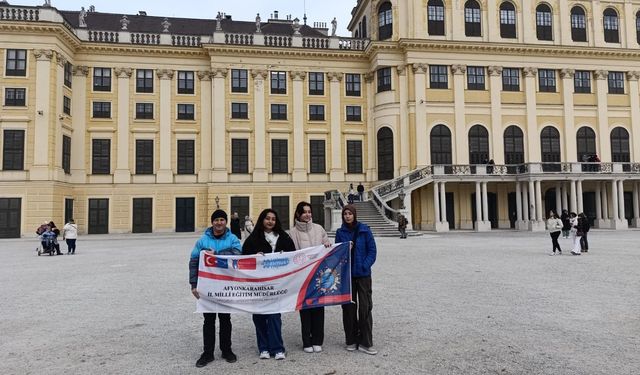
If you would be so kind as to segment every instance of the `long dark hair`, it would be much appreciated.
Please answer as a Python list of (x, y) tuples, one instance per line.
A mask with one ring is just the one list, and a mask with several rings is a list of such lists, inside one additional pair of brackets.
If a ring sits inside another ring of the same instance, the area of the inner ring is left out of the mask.
[(262, 211), (259, 216), (253, 230), (252, 235), (254, 234), (264, 236), (264, 226), (263, 222), (266, 217), (268, 213), (273, 213), (275, 217), (276, 221), (273, 231), (279, 235), (286, 234), (282, 227), (281, 222), (276, 211), (271, 208), (267, 208)]
[(312, 213), (312, 208), (311, 204), (305, 201), (302, 201), (298, 203), (294, 212), (294, 219), (293, 223), (295, 227), (295, 222), (296, 220), (301, 221), (299, 220), (300, 216), (304, 213), (304, 207), (309, 207)]

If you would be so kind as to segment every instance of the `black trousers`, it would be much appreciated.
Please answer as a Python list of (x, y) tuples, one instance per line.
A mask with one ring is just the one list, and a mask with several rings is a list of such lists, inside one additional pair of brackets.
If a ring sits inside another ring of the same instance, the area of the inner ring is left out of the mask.
[(66, 241), (68, 248), (68, 253), (75, 253), (76, 245), (76, 239), (67, 239), (64, 241)]
[(373, 318), (372, 317), (372, 282), (371, 277), (363, 277), (361, 278), (352, 278), (352, 297), (353, 303), (342, 305), (343, 313), (343, 323), (346, 339), (346, 344), (349, 345), (357, 344), (361, 346), (368, 347), (373, 346), (372, 337)]
[(220, 330), (219, 334), (220, 342), (220, 348), (223, 353), (231, 352), (231, 338), (232, 326), (230, 316), (230, 314), (218, 313), (204, 313), (203, 336), (204, 348), (204, 352), (213, 355), (215, 347), (215, 325), (216, 315), (218, 316), (220, 324)]
[(553, 250), (552, 250), (555, 254), (556, 250), (556, 249), (560, 252), (562, 251), (558, 242), (558, 239), (561, 233), (559, 230), (558, 232), (556, 232), (550, 233), (551, 238), (552, 240)]
[(323, 344), (324, 336), (324, 307), (317, 307), (308, 309), (300, 310), (301, 329), (303, 345), (304, 348), (313, 346), (314, 345), (320, 346)]
[(581, 248), (582, 251), (587, 250), (589, 249), (588, 240), (587, 238), (588, 232), (584, 232), (583, 235), (580, 240)]

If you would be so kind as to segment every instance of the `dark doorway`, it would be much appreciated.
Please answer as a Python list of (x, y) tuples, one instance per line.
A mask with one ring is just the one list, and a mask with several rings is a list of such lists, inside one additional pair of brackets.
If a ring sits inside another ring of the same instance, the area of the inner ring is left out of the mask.
[(89, 209), (88, 232), (90, 234), (108, 234), (109, 230), (109, 199), (89, 199)]
[(475, 173), (475, 164), (486, 164), (489, 159), (489, 146), (488, 131), (482, 125), (474, 125), (469, 131), (468, 135), (469, 155), (469, 162), (472, 166), (471, 169), (471, 173)]
[(65, 224), (69, 222), (73, 218), (74, 210), (74, 200), (66, 197), (65, 202), (65, 209), (64, 213), (65, 217), (64, 220)]
[(0, 198), (0, 238), (17, 238), (21, 237), (21, 198)]
[(133, 198), (133, 220), (132, 233), (152, 233), (153, 211), (153, 198)]
[(195, 198), (176, 198), (176, 232), (195, 232)]
[(561, 209), (559, 213), (556, 206), (556, 192), (555, 188), (550, 188), (552, 189), (548, 189), (545, 191), (544, 200), (545, 200), (544, 204), (545, 210), (543, 213), (543, 217), (548, 219), (549, 217), (549, 213), (552, 209), (559, 216), (561, 213)]
[[(491, 224), (491, 229), (498, 229), (498, 219), (497, 196), (495, 193), (487, 192), (488, 208), (488, 218)], [(476, 194), (472, 193), (471, 198), (472, 220), (475, 225), (477, 215), (476, 214)]]
[(389, 180), (394, 178), (394, 157), (393, 134), (391, 130), (387, 127), (384, 127), (377, 132), (378, 157), (378, 180)]
[(624, 192), (624, 199), (625, 217), (627, 221), (629, 226), (631, 226), (634, 215), (633, 204), (633, 193), (631, 192)]
[(593, 226), (595, 221), (596, 215), (596, 201), (595, 192), (583, 192), (583, 212), (587, 217), (591, 226)]
[[(250, 216), (250, 208), (249, 206), (250, 202), (249, 197), (239, 196), (231, 197), (231, 201), (230, 214), (237, 212), (240, 220), (240, 227), (244, 229), (245, 216)], [(257, 219), (256, 217), (251, 219)]]
[(446, 207), (447, 213), (446, 218), (449, 225), (449, 229), (455, 229), (455, 214), (454, 193), (452, 192), (447, 192), (445, 193), (446, 197), (445, 199), (446, 201)]
[(509, 193), (508, 194), (508, 207), (510, 226), (511, 229), (515, 229), (516, 225), (517, 217), (517, 209), (516, 194), (515, 192), (511, 192)]

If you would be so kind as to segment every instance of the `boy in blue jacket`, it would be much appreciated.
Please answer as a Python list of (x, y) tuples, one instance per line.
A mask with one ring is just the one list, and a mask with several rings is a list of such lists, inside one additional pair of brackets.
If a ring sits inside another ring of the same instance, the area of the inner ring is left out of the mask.
[[(231, 233), (227, 226), (228, 217), (225, 211), (218, 209), (211, 216), (211, 222), (212, 226), (208, 228), (195, 245), (191, 253), (189, 264), (189, 281), (191, 285), (191, 291), (195, 298), (200, 298), (197, 288), (199, 261), (200, 251), (208, 251), (220, 255), (240, 255), (242, 247), (237, 237)], [(220, 322), (220, 348), (222, 352), (222, 356), (227, 362), (232, 363), (237, 361), (237, 356), (231, 351), (231, 336), (232, 326), (230, 318), (230, 314), (220, 313), (204, 313), (203, 335), (204, 347), (203, 352), (196, 363), (196, 367), (203, 367), (214, 360), (215, 336), (215, 320), (217, 315)]]

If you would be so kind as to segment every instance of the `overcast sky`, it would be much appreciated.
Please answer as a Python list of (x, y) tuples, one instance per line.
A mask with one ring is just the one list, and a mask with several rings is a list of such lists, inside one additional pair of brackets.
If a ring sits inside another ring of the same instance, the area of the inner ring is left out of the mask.
[[(72, 0), (51, 0), (52, 6), (62, 10), (79, 10), (82, 5), (86, 9), (93, 4), (98, 12), (102, 12), (122, 14), (136, 14), (140, 10), (145, 10), (148, 15), (157, 16), (194, 18), (215, 18), (218, 11), (224, 11), (227, 15), (231, 14), (234, 20), (254, 21), (258, 12), (265, 23), (274, 10), (279, 10), (280, 18), (284, 18), (291, 13), (293, 19), (297, 17), (302, 21), (305, 10), (305, 0), (209, 0), (180, 0), (176, 1), (166, 0), (159, 1), (143, 0), (86, 0), (82, 1)], [(341, 36), (350, 36), (346, 28), (350, 20), (350, 14), (357, 1), (353, 0), (306, 0), (307, 23), (312, 26), (314, 22), (326, 22), (330, 30), (330, 21), (336, 16), (338, 23), (337, 34)], [(45, 0), (8, 0), (11, 5), (42, 5)]]

